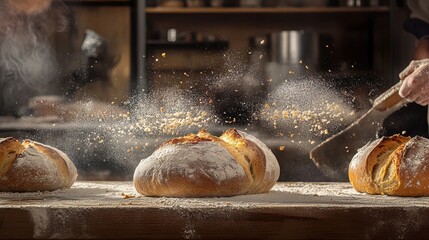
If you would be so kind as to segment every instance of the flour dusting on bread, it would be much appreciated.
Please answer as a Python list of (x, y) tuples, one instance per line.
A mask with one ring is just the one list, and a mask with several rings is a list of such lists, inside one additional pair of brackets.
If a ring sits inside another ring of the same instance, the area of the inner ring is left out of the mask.
[[(43, 191), (47, 191), (71, 187), (77, 177), (77, 170), (75, 166), (65, 153), (55, 148), (30, 140), (24, 140), (22, 144), (15, 139), (10, 138), (0, 139), (0, 166), (1, 170), (0, 179), (0, 191), (24, 192)], [(14, 153), (13, 159), (3, 153)]]
[(279, 165), (274, 155), (268, 147), (256, 138), (246, 133), (229, 128), (221, 137), (216, 137), (203, 130), (196, 134), (190, 134), (183, 137), (175, 138), (166, 142), (149, 157), (141, 161), (134, 174), (134, 185), (139, 193), (149, 196), (184, 197), (215, 197), (268, 192), (278, 179), (280, 172)]
[(417, 136), (412, 138), (395, 135), (390, 137), (384, 137), (376, 140), (366, 145), (358, 151), (351, 161), (349, 168), (349, 178), (352, 185), (357, 191), (373, 194), (379, 194), (399, 196), (429, 196), (429, 139)]

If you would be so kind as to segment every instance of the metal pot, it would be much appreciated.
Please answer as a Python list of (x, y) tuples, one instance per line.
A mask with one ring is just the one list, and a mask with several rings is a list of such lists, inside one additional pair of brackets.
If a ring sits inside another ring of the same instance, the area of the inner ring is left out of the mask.
[(314, 74), (322, 70), (331, 68), (332, 57), (330, 52), (330, 48), (325, 47), (332, 44), (331, 36), (314, 32), (296, 30), (294, 31), (284, 31), (273, 33), (269, 35), (268, 48), (269, 61), (266, 67), (266, 72), (271, 81), (270, 88), (271, 90), (275, 89), (278, 85), (283, 83), (286, 79), (291, 80), (296, 80), (309, 75), (310, 74)]
[(270, 35), (270, 50), (271, 62), (281, 63), (282, 64), (293, 65), (301, 63), (304, 61), (308, 64), (315, 64), (318, 62), (319, 50), (319, 38), (317, 33), (302, 31), (280, 31), (282, 32), (277, 32)]

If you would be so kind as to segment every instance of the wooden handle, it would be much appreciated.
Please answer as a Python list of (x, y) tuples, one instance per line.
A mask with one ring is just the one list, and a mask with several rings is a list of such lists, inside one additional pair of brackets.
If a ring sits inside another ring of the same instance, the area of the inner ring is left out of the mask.
[(374, 100), (373, 107), (377, 110), (381, 111), (385, 111), (395, 106), (399, 105), (403, 105), (407, 103), (408, 101), (403, 98), (399, 95), (399, 90), (402, 84), (402, 80), (396, 84), (383, 93), (378, 97)]

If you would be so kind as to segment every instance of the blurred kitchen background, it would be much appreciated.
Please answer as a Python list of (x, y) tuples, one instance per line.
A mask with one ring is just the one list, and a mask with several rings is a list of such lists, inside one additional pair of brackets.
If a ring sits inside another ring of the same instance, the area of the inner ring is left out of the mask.
[(3, 71), (0, 82), (2, 97), (0, 101), (0, 137), (12, 136), (37, 140), (58, 147), (68, 154), (78, 166), (81, 180), (130, 180), (136, 165), (166, 139), (206, 128), (218, 135), (226, 128), (235, 127), (260, 137), (274, 152), (281, 166), (281, 181), (328, 181), (307, 157), (310, 149), (328, 137), (345, 127), (371, 106), (371, 100), (398, 81), (398, 74), (412, 59), (415, 44), (412, 36), (403, 30), (402, 24), (409, 14), (405, 1), (370, 0), (84, 0), (55, 0), (45, 12), (26, 15), (21, 13), (11, 14), (3, 3), (2, 18), (11, 20), (2, 24), (2, 28), (13, 32), (1, 31), (0, 67)]

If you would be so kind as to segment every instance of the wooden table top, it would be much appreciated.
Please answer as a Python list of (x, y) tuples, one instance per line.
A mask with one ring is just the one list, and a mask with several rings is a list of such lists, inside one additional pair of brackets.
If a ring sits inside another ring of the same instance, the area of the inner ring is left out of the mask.
[(305, 183), (301, 182), (277, 183), (270, 193), (263, 194), (217, 198), (157, 198), (140, 196), (134, 189), (132, 182), (76, 182), (72, 188), (50, 192), (24, 193), (0, 193), (0, 239), (22, 238), (105, 238), (116, 239), (137, 238), (160, 239), (339, 239), (383, 239), (396, 238), (429, 239), (429, 197), (416, 198), (381, 196), (357, 193), (348, 183)]

